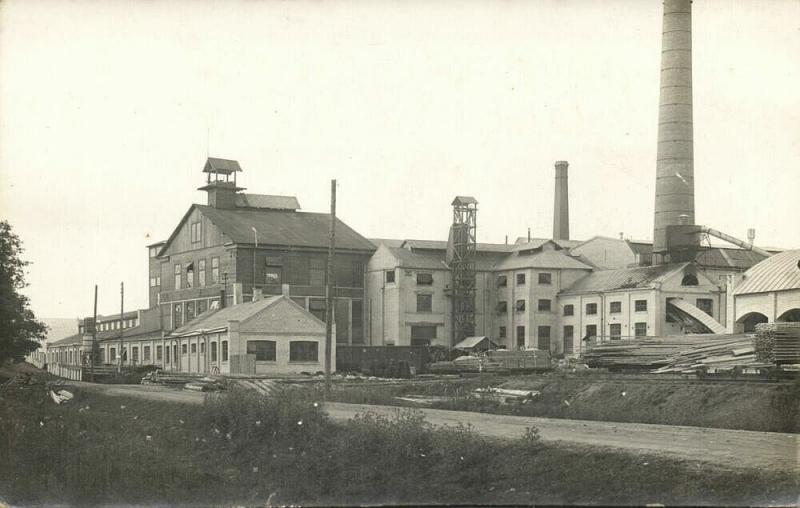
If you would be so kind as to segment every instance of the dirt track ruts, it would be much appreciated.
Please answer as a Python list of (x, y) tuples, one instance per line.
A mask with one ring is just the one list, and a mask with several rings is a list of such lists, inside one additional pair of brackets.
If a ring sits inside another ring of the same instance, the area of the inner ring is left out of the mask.
[[(677, 459), (710, 464), (727, 469), (756, 469), (800, 472), (800, 435), (782, 433), (747, 431), (682, 426), (511, 416), (459, 411), (438, 410), (425, 408), (420, 410), (429, 422), (436, 425), (453, 425), (460, 422), (471, 424), (476, 433), (494, 438), (518, 438), (530, 426), (538, 427), (542, 441), (557, 442), (572, 445), (607, 447), (634, 453), (648, 453)], [(145, 385), (94, 385), (79, 382), (80, 387), (111, 395), (133, 396), (155, 400), (199, 404), (204, 400), (202, 393)], [(335, 421), (346, 421), (359, 412), (370, 411), (382, 414), (391, 414), (401, 408), (393, 407), (330, 402), (324, 405), (328, 413)]]

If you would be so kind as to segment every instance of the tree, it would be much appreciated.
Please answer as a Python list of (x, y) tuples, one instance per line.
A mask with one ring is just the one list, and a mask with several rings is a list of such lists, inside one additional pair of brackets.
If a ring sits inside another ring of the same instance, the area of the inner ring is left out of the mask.
[(29, 263), (22, 260), (20, 256), (23, 252), (22, 243), (18, 236), (12, 231), (12, 226), (4, 219), (0, 224), (0, 364), (10, 359), (20, 361), (25, 356), (39, 347), (39, 342), (44, 340), (47, 330), (46, 325), (36, 319), (34, 313), (29, 307), (29, 299), (19, 292), (26, 286), (24, 269)]

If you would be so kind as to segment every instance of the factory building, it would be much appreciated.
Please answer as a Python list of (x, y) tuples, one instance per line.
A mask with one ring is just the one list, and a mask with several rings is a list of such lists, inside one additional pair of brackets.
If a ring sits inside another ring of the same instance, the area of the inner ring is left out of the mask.
[[(209, 158), (203, 170), (207, 177), (206, 185), (200, 188), (208, 193), (207, 205), (192, 204), (167, 240), (149, 246), (151, 307), (161, 308), (162, 328), (166, 331), (176, 330), (206, 311), (252, 301), (254, 292), (259, 291), (265, 295), (281, 295), (285, 284), (289, 286), (289, 296), (298, 304), (319, 318), (324, 319), (325, 278), (330, 218), (330, 214), (301, 212), (296, 197), (242, 193), (236, 182), (236, 174), (242, 171), (237, 161)], [(365, 268), (376, 247), (337, 218), (335, 230), (337, 252), (334, 269), (338, 340), (350, 344), (363, 344), (365, 327), (364, 292)]]
[(753, 332), (757, 323), (800, 322), (800, 250), (789, 250), (768, 258), (749, 269), (733, 292), (733, 297), (731, 313), (735, 316), (735, 332)]
[(725, 302), (721, 289), (691, 263), (684, 263), (617, 270), (598, 270), (580, 280), (559, 294), (561, 320), (565, 335), (573, 335), (582, 339), (616, 340), (650, 336), (673, 335), (692, 333), (724, 332), (717, 321), (724, 320)]
[[(475, 334), (490, 337), (495, 343), (508, 348), (532, 348), (547, 349), (559, 353), (564, 351), (564, 339), (559, 332), (558, 293), (591, 271), (591, 267), (570, 256), (557, 242), (544, 239), (533, 239), (521, 244), (477, 244), (475, 266), (476, 294), (475, 317)], [(448, 346), (454, 343), (452, 324), (451, 271), (446, 262), (447, 243), (443, 242), (412, 240), (397, 241), (373, 240), (380, 245), (368, 266), (367, 288), (370, 312), (370, 343), (376, 345), (435, 345)]]
[[(410, 240), (372, 240), (378, 247), (368, 264), (367, 270), (368, 318), (368, 344), (377, 345), (451, 345), (453, 340), (451, 291), (452, 285), (451, 271), (445, 261), (447, 242)], [(476, 304), (475, 308), (476, 334), (491, 335), (494, 306), (493, 294), (494, 282), (492, 267), (509, 249), (509, 245), (497, 244), (477, 244), (475, 268), (476, 278)]]

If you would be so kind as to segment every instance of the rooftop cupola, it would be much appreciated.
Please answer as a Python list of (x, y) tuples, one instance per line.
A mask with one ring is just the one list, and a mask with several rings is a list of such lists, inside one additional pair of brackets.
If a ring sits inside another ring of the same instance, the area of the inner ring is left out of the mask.
[(236, 181), (236, 173), (242, 171), (238, 161), (232, 160), (208, 157), (203, 172), (207, 174), (207, 181), (206, 185), (197, 189), (206, 191), (208, 195), (208, 205), (216, 208), (225, 209), (232, 209), (236, 207), (236, 196), (238, 192), (245, 189), (237, 186)]

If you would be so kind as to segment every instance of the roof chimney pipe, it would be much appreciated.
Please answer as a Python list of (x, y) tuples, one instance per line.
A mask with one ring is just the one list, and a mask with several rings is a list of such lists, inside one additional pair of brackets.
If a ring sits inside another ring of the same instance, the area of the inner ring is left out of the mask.
[(557, 161), (555, 164), (555, 182), (554, 205), (553, 240), (569, 240), (569, 213), (568, 190), (568, 161)]
[(654, 264), (661, 264), (668, 260), (667, 226), (682, 224), (681, 216), (685, 215), (687, 224), (695, 224), (694, 193), (692, 83), (691, 0), (663, 0), (662, 41), (656, 175), (656, 191), (655, 195), (653, 259)]

